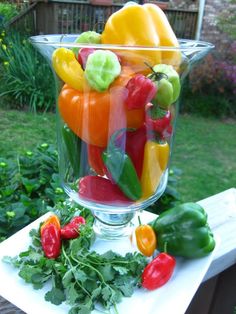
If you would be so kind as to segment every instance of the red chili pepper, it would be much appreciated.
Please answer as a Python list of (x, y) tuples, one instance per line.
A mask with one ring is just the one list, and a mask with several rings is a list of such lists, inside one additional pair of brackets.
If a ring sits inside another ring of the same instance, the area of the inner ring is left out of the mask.
[(145, 268), (142, 275), (142, 286), (147, 289), (149, 290), (153, 290), (158, 288), (164, 285), (171, 277), (175, 268), (176, 262), (175, 258), (166, 253), (161, 253), (151, 261)]
[(138, 177), (141, 178), (143, 163), (144, 154), (144, 150), (145, 144), (147, 140), (147, 130), (145, 126), (145, 124), (138, 129), (136, 130), (127, 130), (127, 132), (123, 134), (117, 139), (116, 143), (118, 147), (122, 147), (125, 146), (125, 150), (127, 154), (131, 159), (136, 170)]
[(64, 239), (73, 239), (78, 237), (79, 235), (79, 228), (81, 224), (85, 224), (86, 222), (84, 218), (85, 217), (80, 216), (76, 216), (67, 224), (61, 228), (61, 238)]
[(92, 175), (88, 176), (82, 177), (79, 183), (79, 188), (78, 193), (81, 198), (96, 202), (107, 204), (124, 203), (126, 204), (131, 203), (130, 199), (126, 197), (120, 189), (114, 184), (109, 180), (103, 177), (95, 176), (90, 176)]
[(78, 61), (82, 67), (84, 69), (85, 69), (87, 61), (89, 55), (93, 53), (96, 50), (93, 48), (81, 48), (79, 51), (78, 57)]
[(102, 176), (106, 174), (106, 168), (102, 159), (102, 153), (104, 149), (104, 148), (99, 147), (94, 145), (89, 144), (87, 145), (88, 155), (88, 161), (90, 166), (97, 174)]
[(160, 136), (163, 139), (171, 136), (172, 132), (171, 120), (172, 118), (171, 113), (168, 109), (168, 111), (164, 110), (157, 106), (153, 105), (149, 103), (146, 107), (146, 125), (148, 129), (149, 130), (157, 132)]
[(41, 227), (40, 231), (41, 237), (41, 242), (44, 253), (46, 257), (51, 258), (57, 258), (60, 254), (61, 245), (60, 230), (60, 223), (58, 218), (56, 215), (52, 215), (45, 221)]
[(157, 92), (157, 87), (155, 83), (153, 82), (148, 78), (141, 74), (137, 74), (132, 78), (127, 83), (126, 87), (128, 91), (128, 96), (126, 100), (126, 105), (129, 110), (142, 108), (148, 103), (152, 100)]

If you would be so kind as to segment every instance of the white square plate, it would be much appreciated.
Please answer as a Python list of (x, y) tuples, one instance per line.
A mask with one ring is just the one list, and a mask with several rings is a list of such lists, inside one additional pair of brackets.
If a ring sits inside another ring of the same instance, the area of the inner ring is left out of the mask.
[[(164, 286), (154, 291), (146, 291), (143, 289), (137, 289), (131, 298), (123, 298), (123, 300), (118, 306), (119, 314), (167, 314), (171, 313), (180, 314), (184, 314), (212, 261), (215, 250), (205, 258), (187, 260), (187, 259), (177, 258), (176, 268), (172, 277)], [(18, 270), (7, 264), (2, 262), (2, 256), (16, 256), (22, 251), (26, 250), (30, 244), (30, 238), (29, 233), (31, 229), (38, 228), (40, 222), (44, 221), (51, 213), (47, 213), (0, 244), (0, 295), (16, 306), (24, 311), (28, 314), (64, 314), (68, 313), (69, 307), (65, 304), (56, 306), (44, 300), (45, 293), (50, 289), (50, 285), (45, 286), (42, 290), (34, 290), (30, 284), (26, 284), (18, 275)], [(124, 254), (135, 250), (127, 237), (117, 241), (108, 241), (96, 240), (93, 249), (100, 253), (102, 253), (110, 249), (119, 253)], [(153, 214), (143, 211), (140, 216), (143, 223), (153, 220), (156, 216)], [(92, 312), (98, 314), (98, 310)], [(137, 224), (136, 219), (133, 223)]]

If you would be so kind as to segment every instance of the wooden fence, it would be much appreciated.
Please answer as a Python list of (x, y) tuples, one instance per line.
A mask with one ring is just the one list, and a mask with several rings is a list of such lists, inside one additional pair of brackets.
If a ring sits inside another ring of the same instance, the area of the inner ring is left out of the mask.
[[(10, 22), (9, 26), (19, 29), (24, 29), (31, 30), (31, 34), (54, 34), (58, 33), (62, 34), (79, 33), (89, 30), (94, 30), (101, 32), (108, 17), (114, 12), (120, 9), (122, 5), (118, 4), (114, 4), (110, 6), (94, 5), (85, 2), (69, 1), (65, 2), (61, 0), (52, 0), (47, 2), (35, 2), (31, 5), (17, 17)], [(179, 10), (171, 9), (166, 9), (165, 12), (174, 31), (178, 38), (194, 39), (197, 25), (198, 12), (196, 11)]]

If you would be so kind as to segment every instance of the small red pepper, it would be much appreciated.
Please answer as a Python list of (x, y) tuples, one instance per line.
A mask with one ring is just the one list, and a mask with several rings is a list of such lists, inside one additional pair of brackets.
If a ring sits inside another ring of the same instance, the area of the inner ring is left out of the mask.
[(172, 128), (171, 121), (172, 118), (171, 113), (169, 110), (165, 110), (155, 105), (153, 105), (149, 103), (146, 107), (146, 125), (148, 129), (149, 130), (154, 131), (158, 133), (161, 139), (165, 139), (171, 136), (172, 132)]
[(84, 218), (85, 217), (80, 216), (76, 216), (67, 224), (61, 228), (61, 238), (64, 239), (73, 239), (78, 237), (79, 235), (79, 228), (81, 224), (85, 224), (86, 222)]
[(90, 166), (97, 174), (102, 176), (106, 174), (106, 168), (102, 159), (102, 153), (104, 150), (104, 148), (100, 147), (90, 144), (87, 145), (88, 157), (88, 161)]
[(85, 69), (88, 57), (88, 56), (94, 52), (95, 52), (95, 49), (93, 48), (81, 48), (79, 51), (78, 57), (78, 61), (82, 67), (84, 69)]
[(56, 215), (52, 215), (44, 222), (40, 229), (41, 238), (41, 242), (44, 253), (46, 257), (51, 258), (57, 258), (60, 254), (61, 247), (60, 228), (60, 222), (57, 216)]
[(141, 74), (138, 74), (129, 80), (126, 86), (127, 90), (128, 90), (128, 94), (127, 98), (125, 102), (126, 105), (129, 110), (134, 109), (138, 109), (142, 108), (153, 99), (157, 92), (157, 87), (155, 83), (150, 79)]
[(158, 288), (164, 285), (171, 277), (173, 273), (175, 268), (176, 262), (175, 258), (166, 253), (161, 253), (151, 261), (145, 268), (142, 274), (142, 286), (147, 289), (149, 290), (153, 290)]
[(82, 178), (81, 179), (79, 183), (79, 188), (78, 193), (81, 198), (92, 201), (107, 204), (124, 203), (126, 204), (131, 203), (130, 199), (126, 197), (120, 189), (114, 184), (109, 180), (103, 177), (89, 175)]

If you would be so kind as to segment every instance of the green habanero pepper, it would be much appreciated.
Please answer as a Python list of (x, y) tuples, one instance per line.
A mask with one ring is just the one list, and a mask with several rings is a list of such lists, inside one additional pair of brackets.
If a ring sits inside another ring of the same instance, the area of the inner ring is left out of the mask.
[(157, 64), (159, 65), (155, 65), (152, 69), (153, 73), (148, 76), (155, 83), (157, 87), (157, 92), (155, 97), (152, 102), (154, 104), (158, 105), (162, 108), (168, 110), (169, 106), (174, 103), (178, 99), (180, 92), (181, 87), (179, 75), (171, 65), (161, 64)]
[(118, 58), (115, 53), (108, 50), (97, 50), (88, 56), (84, 74), (90, 86), (94, 89), (99, 92), (103, 92), (108, 89), (110, 85), (115, 79), (115, 78), (119, 76), (121, 72), (121, 67)]
[(185, 203), (176, 206), (160, 214), (154, 222), (152, 222), (152, 226), (157, 235), (158, 242), (157, 246), (160, 251), (164, 251), (166, 246), (169, 253), (175, 256), (180, 256), (188, 258), (195, 258), (202, 257), (210, 253), (215, 248), (215, 242), (213, 234), (207, 222), (207, 215), (204, 209), (199, 204), (193, 203)]
[(141, 197), (142, 193), (141, 185), (136, 171), (134, 166), (129, 156), (125, 152), (122, 148), (116, 146), (116, 140), (119, 134), (127, 130), (125, 129), (120, 129), (114, 133), (111, 137), (107, 148), (102, 154), (102, 158), (111, 176), (114, 181), (126, 196), (130, 199), (136, 201)]

